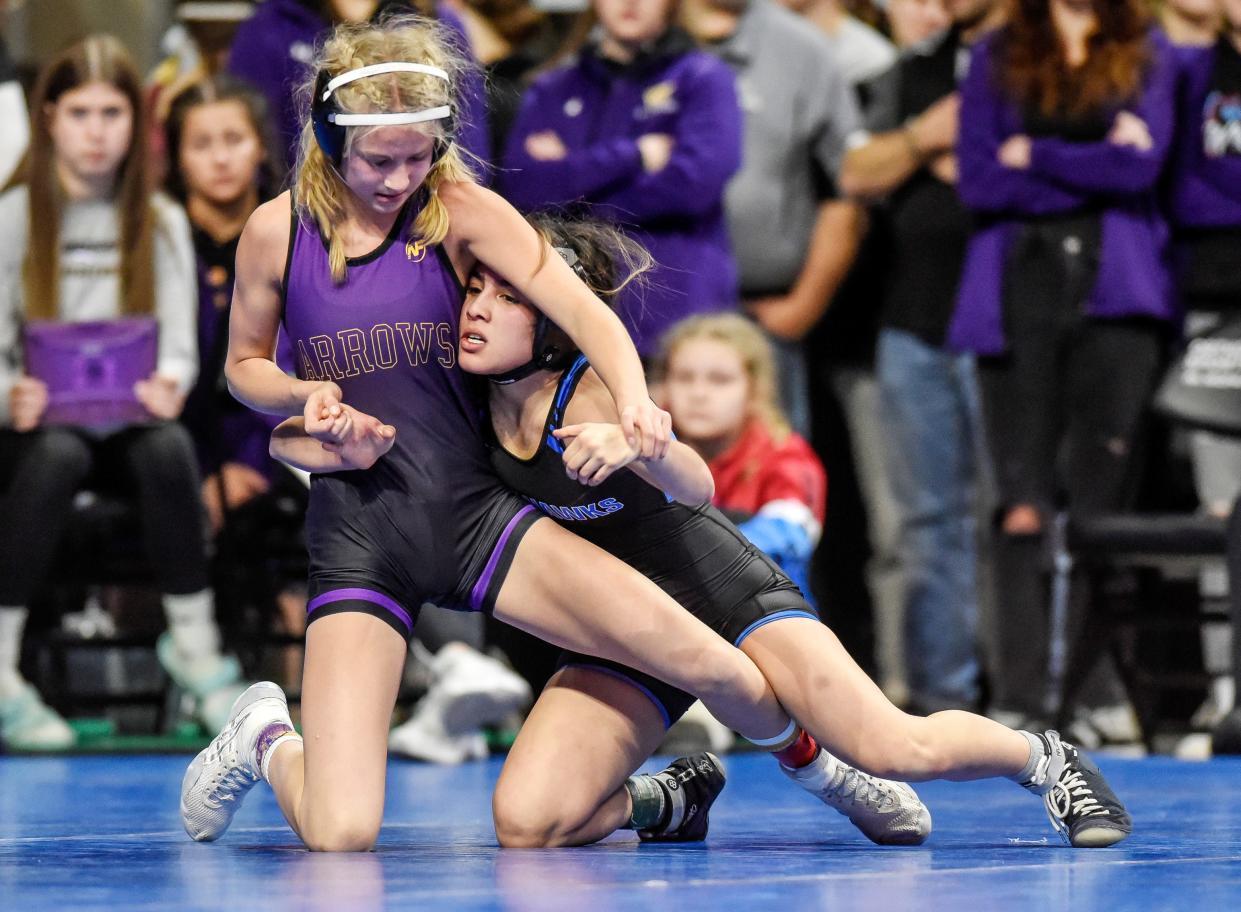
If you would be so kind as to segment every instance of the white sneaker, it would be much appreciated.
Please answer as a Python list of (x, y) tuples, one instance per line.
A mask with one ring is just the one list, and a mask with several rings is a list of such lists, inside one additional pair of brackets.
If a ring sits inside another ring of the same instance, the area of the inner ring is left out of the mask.
[(686, 754), (708, 751), (718, 756), (729, 753), (735, 745), (736, 737), (734, 732), (726, 725), (718, 721), (700, 701), (696, 701), (668, 730), (658, 749), (657, 753)]
[(532, 702), (532, 692), (526, 681), (502, 663), (461, 643), (452, 643), (442, 648), (430, 663), (435, 678), (427, 697), (433, 696), (442, 729), (448, 735), (475, 734), (482, 726), (498, 724), (513, 712), (526, 708)]
[(234, 656), (211, 652), (188, 658), (178, 649), (171, 632), (166, 632), (157, 639), (156, 650), (161, 666), (178, 686), (201, 699), (226, 686), (235, 685), (241, 681), (241, 667)]
[(1088, 712), (1088, 721), (1102, 737), (1104, 742), (1110, 744), (1126, 744), (1139, 742), (1141, 738), (1141, 728), (1134, 707), (1127, 701), (1111, 705), (1096, 707)]
[(793, 770), (781, 765), (781, 770), (792, 780), (846, 817), (874, 843), (884, 845), (921, 845), (932, 832), (931, 814), (911, 787), (905, 783), (875, 777), (853, 768), (821, 748), (819, 754), (808, 766)]
[(1205, 700), (1192, 716), (1189, 724), (1192, 729), (1200, 732), (1213, 730), (1233, 708), (1235, 704), (1235, 684), (1231, 675), (1213, 677)]
[(192, 715), (204, 725), (207, 731), (219, 731), (227, 725), (233, 705), (247, 687), (242, 678), (241, 667), (236, 657), (217, 653), (207, 653), (188, 659), (177, 649), (171, 633), (166, 632), (158, 639), (156, 650), (158, 659), (168, 675), (193, 701)]
[(285, 723), (292, 731), (285, 695), (279, 686), (270, 682), (259, 682), (251, 686), (234, 701), (227, 724), (205, 749), (191, 762), (183, 779), (180, 806), (182, 821), (187, 833), (196, 841), (213, 841), (225, 832), (245, 795), (261, 779), (262, 774), (256, 753), (258, 739), (263, 730), (274, 723)]
[(391, 753), (409, 759), (444, 765), (456, 765), (469, 761), (485, 759), (490, 755), (485, 736), (479, 730), (454, 735), (446, 733), (434, 720), (416, 712), (411, 719), (392, 730), (389, 735), (389, 749)]
[(76, 744), (76, 734), (60, 715), (45, 704), (33, 686), (18, 677), (20, 685), (14, 693), (0, 700), (0, 739), (9, 749), (42, 751), (47, 750), (64, 750)]

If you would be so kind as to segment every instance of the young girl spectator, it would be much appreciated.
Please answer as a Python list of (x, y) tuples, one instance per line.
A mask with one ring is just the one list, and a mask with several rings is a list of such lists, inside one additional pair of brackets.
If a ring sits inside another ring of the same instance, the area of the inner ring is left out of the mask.
[(166, 189), (187, 207), (197, 261), (199, 370), (197, 382), (188, 395), (182, 420), (192, 433), (204, 477), (203, 496), (213, 528), (220, 529), (225, 514), (268, 490), (272, 463), (267, 453), (267, 439), (275, 423), (244, 407), (228, 394), (223, 372), (237, 248), (242, 226), (256, 207), (279, 191), (283, 177), (280, 159), (267, 139), (267, 106), (259, 94), (238, 81), (224, 74), (192, 84), (172, 101), (167, 126), (167, 141), (172, 167)]
[[(190, 435), (176, 421), (198, 368), (193, 324), (194, 272), (190, 232), (182, 209), (166, 197), (149, 191), (145, 145), (134, 138), (146, 136), (139, 77), (119, 40), (94, 35), (56, 57), (41, 74), (32, 99), (32, 145), (17, 182), (0, 197), (0, 220), (10, 233), (0, 264), (0, 423), (5, 429), (6, 520), (0, 528), (0, 720), (7, 743), (29, 747), (67, 746), (73, 733), (18, 674), (17, 663), (28, 604), (45, 580), (76, 494), (87, 482), (121, 476), (136, 493), (147, 553), (161, 592), (169, 626), (157, 649), (161, 662), (176, 682), (200, 699), (201, 714), (212, 723), (227, 714), (240, 675), (236, 660), (222, 656), (208, 576), (198, 477)], [(160, 327), (156, 370), (133, 389), (148, 418), (138, 423), (92, 430), (43, 422), (49, 399), (46, 383), (23, 373), (22, 332), (33, 321), (75, 322), (152, 315)]]
[(1122, 509), (1129, 502), (1127, 482), (1140, 423), (1161, 358), (1165, 327), (1172, 305), (1165, 246), (1166, 228), (1159, 214), (1155, 188), (1170, 143), (1173, 123), (1173, 71), (1170, 48), (1151, 26), (1139, 0), (1019, 0), (1004, 28), (977, 44), (962, 90), (958, 149), (960, 197), (976, 216), (949, 335), (950, 345), (981, 355), (982, 399), (1000, 493), (995, 577), (1004, 586), (998, 614), (992, 709), (1040, 719), (1049, 710), (1047, 592), (1042, 576), (1043, 532), (1062, 505), (1077, 514)]
[(943, 0), (888, 0), (884, 8), (884, 13), (890, 38), (897, 48), (902, 51), (915, 46), (947, 28), (951, 18)]
[(827, 481), (822, 465), (806, 441), (792, 432), (776, 401), (775, 360), (769, 343), (756, 324), (736, 314), (693, 317), (675, 326), (664, 339), (661, 361), (665, 397), (678, 437), (708, 462), (715, 484), (713, 503), (735, 522), (753, 544), (773, 558), (811, 601), (807, 567), (820, 535), (825, 512)]
[[(591, 215), (623, 225), (662, 265), (641, 295), (627, 295), (618, 307), (642, 356), (652, 355), (660, 334), (674, 322), (693, 313), (734, 308), (738, 292), (737, 272), (724, 222), (723, 193), (726, 182), (741, 164), (741, 120), (732, 75), (726, 64), (695, 48), (689, 36), (675, 25), (676, 0), (594, 0), (591, 15), (599, 23), (593, 39), (563, 65), (544, 73), (528, 89), (508, 140), (498, 181), (502, 193), (521, 210), (573, 204), (589, 206)], [(738, 243), (762, 243), (762, 239), (737, 238)]]

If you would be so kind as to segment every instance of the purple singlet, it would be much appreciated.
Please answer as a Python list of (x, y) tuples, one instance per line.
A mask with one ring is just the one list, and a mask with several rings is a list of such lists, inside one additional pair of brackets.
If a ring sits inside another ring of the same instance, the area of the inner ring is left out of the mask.
[(424, 245), (411, 233), (421, 194), (409, 203), (382, 244), (373, 253), (350, 260), (345, 284), (332, 281), (326, 247), (314, 225), (295, 219), (286, 273), (283, 324), (292, 345), (300, 379), (336, 381), (346, 403), (397, 428), (393, 448), (370, 469), (313, 475), (306, 525), (312, 618), (333, 610), (375, 610), (406, 635), (423, 600), (489, 611), (518, 541), (532, 520), (533, 511), (499, 483), (491, 469), (481, 433), (483, 412), (470, 380), (455, 363), (463, 290), (442, 247)]

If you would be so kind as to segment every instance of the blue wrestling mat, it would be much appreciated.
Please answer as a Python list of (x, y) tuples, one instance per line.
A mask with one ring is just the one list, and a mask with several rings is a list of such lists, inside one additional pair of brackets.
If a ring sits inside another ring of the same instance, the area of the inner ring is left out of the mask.
[(729, 784), (712, 813), (711, 837), (703, 845), (641, 846), (627, 838), (581, 849), (500, 851), (495, 844), (488, 805), (500, 760), (448, 769), (394, 762), (390, 768), (386, 822), (377, 852), (360, 856), (312, 855), (299, 848), (264, 784), (254, 789), (227, 836), (216, 844), (193, 844), (181, 830), (177, 811), (179, 784), (189, 756), (0, 758), (0, 909), (24, 912), (73, 909), (160, 910), (428, 910), (762, 910), (1011, 912), (1015, 910), (1235, 910), (1241, 907), (1241, 760), (1183, 763), (1165, 759), (1126, 760), (1103, 757), (1101, 765), (1135, 817), (1137, 832), (1117, 848), (1071, 851), (1051, 832), (1040, 803), (1009, 782), (921, 785), (918, 790), (934, 814), (935, 834), (923, 848), (873, 847), (843, 819), (785, 781), (765, 755), (728, 756)]

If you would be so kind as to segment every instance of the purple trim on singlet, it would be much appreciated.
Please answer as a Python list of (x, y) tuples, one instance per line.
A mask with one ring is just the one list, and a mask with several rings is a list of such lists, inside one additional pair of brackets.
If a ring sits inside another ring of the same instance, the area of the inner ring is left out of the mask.
[(478, 611), (482, 609), (496, 567), (500, 560), (511, 534), (523, 517), (535, 511), (535, 507), (527, 505), (515, 514), (508, 523), (498, 540), (481, 575), (471, 591), (470, 602), (472, 610)]
[(650, 700), (661, 714), (664, 724), (665, 731), (673, 725), (670, 713), (661, 700), (647, 687), (632, 677), (617, 669), (607, 666), (581, 662), (564, 664), (561, 668), (579, 668), (597, 672), (609, 676), (633, 686)]
[(343, 588), (326, 592), (317, 596), (308, 603), (307, 610), (308, 615), (324, 605), (345, 600), (356, 600), (368, 602), (383, 608), (399, 618), (408, 630), (412, 630), (414, 623), (412, 618), (399, 604), (389, 597), (377, 591), (363, 588)]
[(808, 611), (796, 609), (791, 609), (768, 615), (757, 620), (744, 629), (734, 642), (734, 647), (739, 647), (747, 637), (760, 628), (772, 622), (784, 619), (797, 617), (820, 621), (819, 617)]

